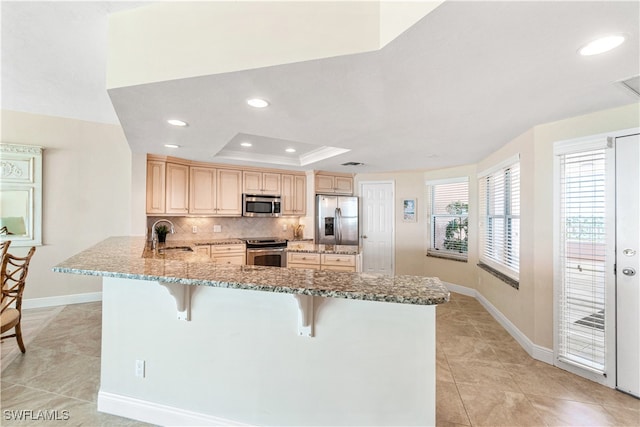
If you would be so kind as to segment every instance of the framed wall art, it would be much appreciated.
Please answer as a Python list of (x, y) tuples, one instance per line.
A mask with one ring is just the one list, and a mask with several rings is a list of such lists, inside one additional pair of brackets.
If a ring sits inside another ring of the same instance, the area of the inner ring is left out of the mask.
[(403, 222), (417, 222), (417, 202), (416, 198), (403, 198), (402, 202)]

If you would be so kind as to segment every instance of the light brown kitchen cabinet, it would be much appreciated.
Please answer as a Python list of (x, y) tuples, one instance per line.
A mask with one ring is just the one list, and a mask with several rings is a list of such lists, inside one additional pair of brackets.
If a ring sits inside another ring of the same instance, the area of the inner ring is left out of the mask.
[[(151, 215), (166, 215), (170, 216), (189, 215), (224, 216), (242, 216), (242, 193), (282, 196), (282, 174), (275, 170), (252, 168), (240, 169), (230, 168), (225, 165), (201, 162), (150, 154), (147, 158), (146, 187), (146, 214)], [(306, 176), (299, 173), (286, 173), (286, 193), (287, 215), (306, 215)]]
[(241, 197), (241, 185), (242, 175), (240, 170), (232, 170), (203, 167), (192, 167), (190, 169), (190, 191), (189, 214), (203, 214), (231, 216), (238, 216), (242, 214)]
[(170, 214), (189, 214), (189, 166), (180, 164), (170, 163), (166, 163), (166, 198), (165, 213)]
[(237, 216), (242, 215), (242, 170), (217, 169), (217, 175), (216, 198), (216, 215)]
[(203, 255), (210, 256), (210, 245), (196, 245), (195, 248), (195, 252), (200, 255)]
[(321, 268), (320, 262), (321, 260), (320, 254), (316, 253), (292, 252), (287, 252), (287, 268), (320, 270)]
[(302, 175), (282, 174), (281, 183), (282, 181), (282, 192), (281, 196), (282, 202), (282, 215), (293, 215), (302, 216), (306, 215), (306, 176)]
[(246, 246), (243, 244), (227, 244), (223, 245), (210, 245), (210, 257), (216, 264), (225, 265), (242, 265), (246, 264)]
[(203, 167), (192, 167), (190, 169), (190, 185), (189, 208), (189, 213), (194, 214), (216, 214), (216, 169)]
[(165, 202), (166, 198), (165, 189), (165, 181), (166, 163), (163, 161), (159, 161), (147, 160), (146, 183), (146, 214), (165, 214)]
[(321, 270), (339, 271), (356, 272), (356, 255), (340, 254), (322, 254), (320, 264), (321, 262)]
[(244, 170), (243, 173), (243, 192), (248, 194), (267, 195), (281, 195), (281, 174), (269, 172), (251, 171)]
[(321, 194), (340, 194), (353, 195), (353, 177), (344, 175), (315, 174), (315, 192)]

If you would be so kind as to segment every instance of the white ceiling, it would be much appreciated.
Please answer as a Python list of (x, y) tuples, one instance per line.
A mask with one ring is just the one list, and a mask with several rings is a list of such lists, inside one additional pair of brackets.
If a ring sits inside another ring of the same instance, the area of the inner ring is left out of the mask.
[[(227, 144), (249, 135), (259, 142), (279, 141), (345, 148), (350, 152), (298, 168), (366, 172), (437, 168), (477, 162), (532, 126), (639, 101), (630, 94), (611, 83), (640, 73), (640, 2), (469, 2), (447, 1), (380, 51), (110, 90), (111, 105), (105, 89), (106, 17), (109, 12), (139, 5), (125, 2), (2, 2), (2, 108), (103, 122), (115, 122), (114, 106), (132, 148), (137, 151), (168, 154), (191, 159), (262, 165), (269, 164), (213, 158)], [(599, 56), (581, 57), (575, 53), (583, 43), (609, 32), (625, 32), (629, 40), (618, 49)], [(243, 100), (258, 94), (270, 100), (270, 108), (253, 110)], [(187, 128), (172, 128), (163, 120), (177, 116), (191, 123)], [(339, 164), (350, 161), (363, 162), (366, 166), (346, 167)], [(180, 144), (181, 149), (170, 151), (162, 146), (166, 143)]]

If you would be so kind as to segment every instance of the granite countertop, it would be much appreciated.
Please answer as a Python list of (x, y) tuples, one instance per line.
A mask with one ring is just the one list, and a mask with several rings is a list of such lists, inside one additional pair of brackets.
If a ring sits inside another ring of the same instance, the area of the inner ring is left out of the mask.
[[(245, 244), (245, 240), (230, 238), (225, 239), (205, 240), (196, 240), (184, 241), (196, 246), (209, 245), (218, 245), (241, 244)], [(167, 243), (173, 247), (176, 241), (171, 241)], [(175, 246), (179, 246), (176, 243)], [(178, 243), (181, 241), (177, 241)]]
[(144, 237), (111, 237), (53, 267), (56, 272), (155, 281), (193, 285), (307, 295), (421, 305), (432, 305), (446, 303), (449, 299), (449, 292), (438, 278), (431, 277), (400, 275), (391, 277), (370, 274), (281, 268), (277, 267), (217, 265), (208, 261), (208, 257), (191, 252), (178, 260), (174, 256), (163, 258), (146, 258), (142, 256), (147, 243)]

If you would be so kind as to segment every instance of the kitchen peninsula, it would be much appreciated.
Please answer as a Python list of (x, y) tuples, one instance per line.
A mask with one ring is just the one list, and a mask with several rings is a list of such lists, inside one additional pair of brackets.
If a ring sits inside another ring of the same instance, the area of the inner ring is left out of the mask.
[(437, 278), (406, 276), (384, 277), (365, 274), (253, 266), (220, 266), (194, 253), (176, 256), (148, 256), (145, 238), (114, 237), (82, 252), (54, 267), (55, 272), (103, 276), (102, 366), (98, 410), (161, 425), (435, 425), (435, 306), (447, 302), (450, 294)]

